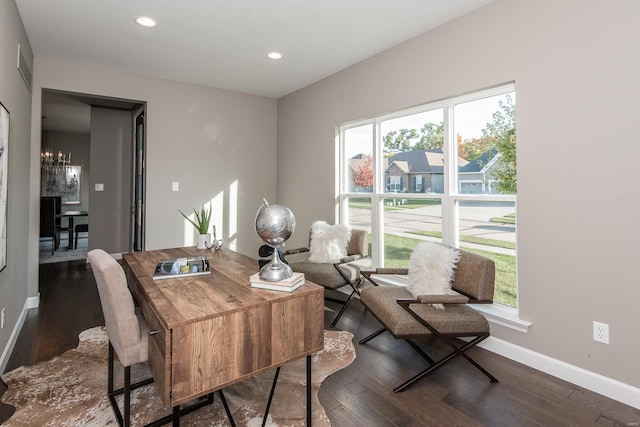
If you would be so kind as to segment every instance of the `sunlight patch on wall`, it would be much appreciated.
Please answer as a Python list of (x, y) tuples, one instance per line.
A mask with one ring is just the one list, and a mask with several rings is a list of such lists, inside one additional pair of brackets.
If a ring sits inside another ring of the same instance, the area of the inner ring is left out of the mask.
[[(187, 221), (188, 220), (183, 220), (183, 246), (195, 246), (196, 242), (196, 233), (195, 229), (192, 224)], [(188, 215), (190, 219), (194, 220), (196, 216), (192, 213), (191, 215)]]
[(228, 246), (230, 249), (237, 250), (238, 213), (238, 181), (236, 180), (230, 185), (229, 192), (229, 218), (228, 241)]

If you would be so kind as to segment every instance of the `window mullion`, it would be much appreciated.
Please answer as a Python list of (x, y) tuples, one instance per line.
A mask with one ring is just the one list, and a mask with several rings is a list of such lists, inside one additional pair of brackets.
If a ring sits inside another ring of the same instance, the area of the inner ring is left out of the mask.
[(383, 200), (383, 196), (385, 185), (384, 179), (383, 160), (384, 156), (383, 151), (383, 146), (381, 134), (381, 120), (377, 118), (374, 122), (373, 136), (374, 154), (374, 189), (371, 202), (372, 253), (370, 254), (372, 258), (372, 264), (375, 266), (381, 266), (384, 258), (384, 221)]
[(336, 193), (335, 195), (338, 202), (335, 208), (335, 217), (339, 223), (346, 223), (348, 218), (348, 198), (344, 197), (344, 193), (348, 192), (348, 189), (346, 168), (347, 161), (345, 151), (345, 144), (341, 142), (345, 140), (345, 129), (341, 127), (338, 133), (338, 139), (336, 142), (336, 150), (337, 156), (336, 163), (338, 166), (338, 171), (336, 179), (337, 185), (335, 189)]
[(457, 203), (455, 199), (457, 192), (457, 145), (454, 130), (454, 104), (450, 102), (445, 102), (443, 108), (444, 118), (443, 122), (444, 126), (443, 130), (444, 142), (443, 148), (444, 154), (444, 194), (442, 200), (442, 242), (451, 246), (457, 246), (458, 240), (458, 216)]

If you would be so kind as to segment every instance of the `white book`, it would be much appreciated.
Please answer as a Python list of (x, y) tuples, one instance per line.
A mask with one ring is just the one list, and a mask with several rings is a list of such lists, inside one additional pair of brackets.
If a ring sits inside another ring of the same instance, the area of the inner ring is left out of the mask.
[(249, 279), (252, 284), (256, 283), (257, 284), (263, 284), (273, 286), (281, 286), (290, 287), (295, 284), (301, 281), (304, 282), (304, 273), (294, 272), (292, 276), (288, 278), (276, 281), (272, 281), (261, 279), (258, 273), (251, 275)]
[(272, 285), (263, 282), (257, 283), (252, 282), (250, 287), (270, 290), (288, 292), (292, 292), (304, 284), (304, 278), (289, 286), (281, 285)]

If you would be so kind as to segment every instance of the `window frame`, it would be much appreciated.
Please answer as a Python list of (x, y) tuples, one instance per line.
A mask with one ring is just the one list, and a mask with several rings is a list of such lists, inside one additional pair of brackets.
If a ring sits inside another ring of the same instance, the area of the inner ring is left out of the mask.
[[(455, 132), (455, 105), (516, 92), (514, 82), (498, 86), (382, 115), (337, 126), (338, 162), (336, 181), (336, 221), (345, 224), (349, 224), (349, 198), (371, 198), (371, 210), (372, 266), (379, 267), (384, 263), (384, 199), (397, 197), (398, 193), (387, 191), (385, 172), (383, 165), (384, 154), (381, 127), (382, 123), (389, 120), (439, 109), (443, 109), (444, 139), (443, 151), (444, 155), (444, 188), (442, 193), (402, 193), (402, 199), (440, 199), (442, 212), (442, 243), (459, 248), (459, 203), (465, 201), (491, 202), (498, 201), (513, 202), (517, 206), (517, 194), (462, 194), (458, 178), (457, 158), (458, 150)], [(371, 125), (373, 156), (372, 166), (374, 178), (372, 192), (354, 192), (349, 190), (348, 164), (349, 160), (346, 155), (345, 132), (351, 129)], [(518, 308), (510, 309), (510, 307), (500, 305), (500, 312), (509, 311), (511, 318)], [(518, 330), (526, 330), (529, 326), (523, 320)], [(520, 304), (518, 294), (516, 305)], [(516, 247), (516, 261), (518, 256)]]

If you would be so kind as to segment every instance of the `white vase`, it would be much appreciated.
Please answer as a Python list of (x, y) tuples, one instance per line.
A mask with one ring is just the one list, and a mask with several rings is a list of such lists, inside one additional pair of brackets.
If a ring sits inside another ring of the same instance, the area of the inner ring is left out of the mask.
[(197, 235), (197, 249), (207, 249), (207, 245), (211, 246), (211, 235), (212, 234), (209, 233), (205, 234), (201, 234)]

